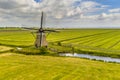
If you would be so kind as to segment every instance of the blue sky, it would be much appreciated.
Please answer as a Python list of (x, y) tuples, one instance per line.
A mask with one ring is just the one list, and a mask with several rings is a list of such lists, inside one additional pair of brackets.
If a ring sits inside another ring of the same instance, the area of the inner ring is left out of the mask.
[(16, 0), (0, 0), (0, 21), (1, 25), (0, 26), (21, 26), (21, 24), (23, 24), (29, 26), (39, 26), (40, 18), (42, 10), (43, 11), (45, 12), (47, 16), (46, 19), (46, 26), (49, 27), (68, 27), (72, 28), (70, 27), (76, 28), (74, 27), (81, 28), (88, 28), (92, 27), (96, 28), (115, 27), (120, 27), (120, 4), (119, 6), (120, 0), (20, 0), (22, 1)]
[(42, 1), (43, 0), (33, 0), (38, 3)]
[(107, 5), (109, 5), (114, 8), (119, 7), (120, 7), (119, 3), (120, 5), (120, 0), (93, 0), (95, 1), (102, 4)]

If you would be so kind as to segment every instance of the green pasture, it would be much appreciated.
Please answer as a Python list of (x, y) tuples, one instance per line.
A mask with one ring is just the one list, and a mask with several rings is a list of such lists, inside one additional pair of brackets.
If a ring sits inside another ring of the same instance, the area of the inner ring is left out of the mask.
[[(110, 63), (85, 59), (80, 58), (64, 57), (59, 57), (53, 52), (44, 48), (38, 49), (34, 48), (34, 43), (35, 39), (31, 33), (32, 31), (17, 29), (11, 30), (11, 28), (7, 30), (0, 29), (0, 80), (120, 80), (120, 64), (116, 63)], [(79, 53), (80, 52), (88, 54), (99, 55), (103, 56), (118, 57), (120, 58), (120, 34), (120, 30), (118, 29), (67, 29), (63, 29), (56, 33), (51, 33), (47, 38), (47, 39), (49, 43), (48, 49), (52, 49), (58, 52), (72, 52), (72, 49)], [(33, 55), (28, 55), (18, 54), (20, 53), (28, 54), (32, 54)]]
[(98, 61), (89, 60), (77, 58), (64, 57), (60, 57), (44, 56), (38, 56), (26, 55), (11, 53), (6, 53), (3, 55), (2, 53), (2, 57), (0, 54), (0, 80), (120, 80), (120, 64), (111, 63), (107, 63)]
[(0, 31), (0, 44), (5, 45), (18, 46), (29, 46), (34, 44), (34, 38), (31, 33), (30, 31), (21, 31), (23, 30), (15, 31), (2, 31), (4, 30)]
[[(52, 33), (47, 36), (47, 39), (50, 44), (49, 43), (49, 48), (53, 48), (57, 50), (59, 52), (71, 52), (71, 49), (74, 48), (76, 52), (81, 53), (81, 52), (83, 53), (90, 54), (88, 53), (95, 55), (105, 56), (118, 57), (120, 58), (120, 29), (61, 29), (60, 31), (56, 33)], [(0, 32), (0, 44), (3, 45), (14, 47), (21, 47), (34, 46), (34, 43), (35, 39), (31, 33), (33, 31), (24, 30), (20, 29), (14, 30), (9, 30), (5, 31), (1, 29)], [(60, 43), (60, 45), (57, 44)], [(35, 32), (34, 35), (35, 37)]]

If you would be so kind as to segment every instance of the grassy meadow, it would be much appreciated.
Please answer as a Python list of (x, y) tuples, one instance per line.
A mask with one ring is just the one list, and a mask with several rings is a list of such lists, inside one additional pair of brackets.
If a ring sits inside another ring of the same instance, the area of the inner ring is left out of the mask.
[[(50, 43), (48, 47), (51, 48), (55, 49), (58, 52), (71, 52), (74, 47), (74, 51), (78, 53), (83, 53), (96, 55), (103, 56), (107, 56), (120, 58), (120, 29), (61, 29), (60, 32), (48, 34), (50, 35), (46, 37), (49, 43)], [(16, 28), (13, 30), (8, 29), (7, 31), (1, 29), (0, 32), (0, 44), (3, 45), (15, 47), (22, 47), (33, 46), (34, 44), (35, 39), (31, 33), (32, 31), (23, 30), (19, 28), (17, 30)], [(35, 36), (35, 33), (34, 34)]]
[[(120, 80), (120, 64), (116, 63), (110, 63), (85, 59), (80, 58), (64, 57), (60, 57), (56, 55), (53, 55), (56, 53), (46, 50), (45, 51), (47, 52), (44, 52), (44, 48), (40, 50), (35, 48), (33, 44), (34, 44), (35, 39), (31, 33), (32, 31), (23, 30), (18, 28), (13, 29), (9, 28), (10, 29), (0, 29), (0, 80)], [(120, 30), (114, 29), (63, 29), (59, 31), (61, 32), (56, 33), (52, 33), (48, 36), (47, 37), (49, 44), (48, 48), (50, 48), (58, 51), (59, 52), (68, 52), (72, 50), (74, 47), (75, 52), (80, 52), (90, 54), (105, 56), (118, 57), (120, 58), (120, 50), (119, 52), (120, 46), (120, 34)], [(24, 54), (33, 54), (32, 55), (25, 55)], [(21, 53), (25, 53), (23, 54), (19, 54)], [(46, 53), (44, 54), (40, 54), (42, 53)], [(36, 54), (38, 55), (33, 55), (34, 54)]]
[(5, 56), (1, 56), (0, 54), (0, 80), (120, 80), (120, 64), (112, 63), (106, 63), (98, 61), (89, 60), (77, 58), (63, 57), (44, 56), (38, 56), (26, 55), (11, 53), (4, 53)]

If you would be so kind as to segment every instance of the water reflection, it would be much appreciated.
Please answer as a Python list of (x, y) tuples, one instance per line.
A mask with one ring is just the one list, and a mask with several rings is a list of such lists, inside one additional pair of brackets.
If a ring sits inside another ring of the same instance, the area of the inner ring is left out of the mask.
[(75, 54), (67, 53), (62, 53), (58, 54), (61, 56), (65, 56), (76, 57), (86, 58), (90, 59), (101, 60), (105, 62), (113, 62), (120, 63), (120, 59), (116, 58), (106, 57), (99, 56), (95, 56), (87, 54), (83, 54), (73, 53)]

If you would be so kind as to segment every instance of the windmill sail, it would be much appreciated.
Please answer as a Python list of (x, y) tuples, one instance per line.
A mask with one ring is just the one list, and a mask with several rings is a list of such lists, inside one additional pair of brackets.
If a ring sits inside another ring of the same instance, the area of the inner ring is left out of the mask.
[(44, 15), (42, 11), (41, 19), (41, 23), (39, 24), (41, 24), (36, 36), (35, 46), (38, 48), (39, 47), (46, 46), (46, 48), (48, 44), (46, 38), (43, 28), (44, 19)]

